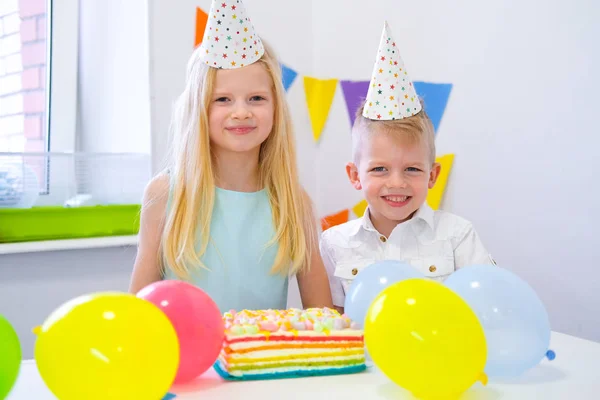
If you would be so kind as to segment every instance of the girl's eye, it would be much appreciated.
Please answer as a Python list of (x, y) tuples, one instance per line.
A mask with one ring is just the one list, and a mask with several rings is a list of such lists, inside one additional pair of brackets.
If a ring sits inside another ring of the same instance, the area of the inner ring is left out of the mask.
[(214, 101), (219, 102), (225, 102), (229, 100), (229, 99), (225, 97), (222, 97), (218, 98)]
[(265, 98), (261, 96), (257, 96), (259, 95), (251, 97), (251, 101), (258, 101), (265, 100)]
[(385, 167), (376, 167), (371, 170), (374, 172), (383, 172), (385, 171)]

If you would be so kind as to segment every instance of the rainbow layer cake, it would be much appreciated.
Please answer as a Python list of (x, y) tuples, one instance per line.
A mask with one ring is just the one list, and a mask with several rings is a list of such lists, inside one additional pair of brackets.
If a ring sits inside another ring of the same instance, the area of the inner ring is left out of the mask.
[(365, 370), (365, 361), (363, 331), (356, 326), (350, 319), (334, 310), (326, 308), (320, 309), (313, 308), (305, 310), (294, 309), (284, 310), (245, 310), (237, 313), (233, 311), (223, 314), (226, 332), (222, 350), (213, 368), (225, 379), (240, 380), (272, 379), (308, 376), (356, 373)]

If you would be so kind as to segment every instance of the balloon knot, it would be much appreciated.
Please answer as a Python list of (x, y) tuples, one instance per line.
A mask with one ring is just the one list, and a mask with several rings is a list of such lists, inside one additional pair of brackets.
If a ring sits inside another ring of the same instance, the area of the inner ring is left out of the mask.
[(555, 359), (556, 358), (556, 354), (553, 350), (549, 350), (546, 352), (546, 356), (549, 361), (551, 361)]
[(488, 384), (488, 376), (484, 373), (482, 373), (478, 380), (484, 385), (484, 386)]
[(39, 335), (41, 332), (41, 326), (37, 326), (33, 328), (32, 331), (35, 335)]

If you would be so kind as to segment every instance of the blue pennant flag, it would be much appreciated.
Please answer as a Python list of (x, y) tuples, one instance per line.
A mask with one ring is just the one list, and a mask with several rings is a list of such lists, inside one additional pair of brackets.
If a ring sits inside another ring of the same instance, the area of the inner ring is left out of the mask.
[(297, 77), (298, 73), (284, 64), (281, 64), (282, 72), (282, 79), (284, 87), (286, 91), (287, 92), (289, 88)]
[(432, 122), (434, 127), (434, 131), (437, 133), (442, 118), (447, 104), (452, 87), (452, 84), (444, 84), (423, 82), (415, 81), (414, 83), (415, 89), (419, 97), (423, 99), (425, 111), (426, 111)]

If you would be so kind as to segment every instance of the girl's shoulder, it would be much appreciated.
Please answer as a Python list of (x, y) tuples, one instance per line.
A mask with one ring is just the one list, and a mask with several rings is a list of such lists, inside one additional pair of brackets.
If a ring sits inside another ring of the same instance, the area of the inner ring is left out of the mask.
[(169, 197), (170, 187), (170, 176), (166, 173), (160, 173), (150, 180), (145, 189), (142, 202), (142, 209), (144, 213), (158, 216), (160, 215), (164, 215)]
[(166, 172), (162, 172), (151, 179), (145, 188), (144, 197), (152, 199), (168, 196), (170, 188), (170, 175)]

